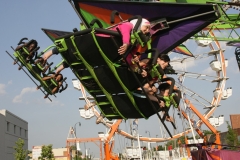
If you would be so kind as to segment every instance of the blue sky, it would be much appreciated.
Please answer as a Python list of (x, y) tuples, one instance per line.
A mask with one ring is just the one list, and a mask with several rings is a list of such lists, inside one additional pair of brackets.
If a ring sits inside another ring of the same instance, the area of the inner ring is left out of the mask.
[[(97, 137), (98, 131), (106, 131), (104, 126), (95, 124), (95, 117), (89, 120), (85, 120), (79, 116), (78, 108), (84, 106), (84, 102), (77, 100), (81, 93), (73, 88), (71, 80), (75, 78), (74, 74), (68, 69), (62, 71), (63, 75), (67, 77), (67, 81), (69, 85), (68, 89), (61, 94), (57, 94), (57, 98), (52, 97), (53, 102), (43, 99), (43, 94), (35, 89), (35, 84), (27, 77), (23, 71), (18, 71), (17, 66), (12, 64), (13, 60), (7, 55), (6, 51), (14, 53), (10, 46), (15, 48), (20, 39), (24, 37), (37, 40), (41, 51), (52, 44), (51, 40), (42, 32), (41, 28), (55, 29), (57, 30), (70, 31), (74, 28), (79, 28), (80, 21), (72, 7), (67, 0), (53, 1), (42, 0), (38, 1), (20, 0), (22, 1), (8, 1), (6, 2), (0, 1), (0, 16), (1, 26), (0, 33), (1, 37), (0, 50), (2, 54), (0, 61), (0, 100), (1, 104), (0, 109), (6, 109), (20, 117), (28, 122), (29, 136), (28, 148), (31, 149), (34, 145), (53, 144), (53, 148), (65, 147), (69, 128), (79, 121), (82, 123), (82, 127), (77, 127), (77, 136), (82, 138), (91, 137)], [(221, 106), (216, 109), (215, 116), (224, 115), (225, 119), (229, 121), (229, 114), (235, 114), (239, 113), (239, 73), (234, 53), (234, 48), (225, 46), (225, 43), (221, 43), (222, 47), (226, 49), (225, 56), (229, 61), (229, 65), (227, 69), (227, 74), (230, 79), (226, 82), (226, 87), (233, 87), (233, 95), (228, 99), (221, 102)], [(188, 87), (210, 100), (213, 95), (212, 91), (216, 88), (216, 84), (209, 82), (204, 82), (191, 79), (186, 79), (185, 83)], [(139, 131), (142, 136), (147, 136), (146, 131), (150, 132), (152, 137), (160, 137), (159, 124), (156, 115), (147, 120), (140, 120), (139, 125)], [(210, 71), (209, 66), (209, 62), (213, 59), (207, 59), (188, 63), (187, 67), (189, 71), (194, 72), (215, 75), (215, 73)], [(193, 40), (185, 43), (194, 54), (197, 54), (210, 51), (208, 48), (202, 48), (198, 47)], [(120, 137), (116, 136), (116, 150), (121, 150), (126, 143), (131, 143)], [(98, 149), (94, 145), (89, 143), (86, 148), (91, 148), (91, 152), (97, 153)], [(61, 60), (61, 56), (54, 56), (51, 60), (57, 63)], [(121, 124), (121, 129), (125, 130), (129, 130), (127, 126), (128, 122)], [(218, 129), (222, 131), (226, 131), (226, 123)], [(202, 106), (196, 105), (203, 114)], [(170, 57), (175, 57), (179, 55), (174, 53)], [(177, 130), (181, 131), (180, 126)]]

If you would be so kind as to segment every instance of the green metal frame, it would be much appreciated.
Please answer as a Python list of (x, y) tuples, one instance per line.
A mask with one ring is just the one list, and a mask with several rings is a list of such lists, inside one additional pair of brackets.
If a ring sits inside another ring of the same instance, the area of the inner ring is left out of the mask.
[(108, 59), (106, 55), (105, 55), (97, 41), (96, 37), (94, 33), (94, 28), (93, 31), (91, 33), (94, 40), (95, 44), (99, 50), (100, 53), (103, 58), (114, 75), (121, 86), (125, 92), (131, 102), (135, 108), (140, 114), (143, 118), (147, 119), (147, 117), (141, 112), (137, 106), (132, 94), (123, 83), (120, 78), (116, 70), (114, 63)]
[[(80, 79), (78, 80), (83, 80), (83, 78), (85, 79), (89, 78), (94, 79), (97, 84), (108, 100), (108, 102), (99, 102), (94, 98), (97, 103), (96, 104), (100, 107), (98, 107), (107, 118), (109, 118), (119, 116), (123, 118), (123, 119), (127, 119), (126, 117), (121, 114), (115, 104), (112, 98), (112, 95), (106, 91), (98, 80), (96, 75), (95, 75), (93, 67), (87, 63), (87, 62), (81, 55), (80, 51), (78, 49), (76, 44), (74, 40), (75, 39), (74, 35), (70, 37), (72, 43), (76, 51), (74, 54), (77, 59), (82, 61), (82, 62), (88, 71), (90, 72), (91, 76), (86, 77), (82, 77), (82, 78), (79, 76), (76, 77)], [(117, 114), (109, 115), (105, 115), (100, 106), (101, 105), (108, 105), (106, 104), (111, 104), (112, 108), (113, 106), (112, 111)], [(59, 39), (61, 40), (56, 40), (55, 43), (58, 44), (57, 46), (59, 47), (59, 44), (65, 44), (61, 46), (65, 47), (64, 48), (64, 50), (61, 50), (61, 48), (59, 48), (61, 51), (65, 51), (67, 50), (67, 46), (65, 40), (63, 39)], [(90, 93), (94, 92), (92, 91), (90, 91), (86, 90)]]
[[(53, 95), (51, 90), (52, 90), (51, 86), (54, 85), (55, 88), (57, 85), (57, 84), (52, 78), (50, 81), (52, 83), (48, 84), (49, 81), (44, 81), (43, 82), (41, 75), (40, 77), (40, 73), (38, 73), (34, 70), (32, 65), (31, 64), (26, 62), (24, 57), (22, 55), (21, 51), (19, 51), (22, 49), (23, 51), (24, 52), (29, 55), (29, 54), (28, 50), (24, 47), (20, 49), (20, 50), (16, 51), (15, 51), (13, 55), (17, 58), (22, 65), (26, 67), (29, 72), (36, 80), (40, 82), (41, 87), (43, 87), (43, 88), (48, 94)], [(41, 70), (40, 67), (39, 69)]]

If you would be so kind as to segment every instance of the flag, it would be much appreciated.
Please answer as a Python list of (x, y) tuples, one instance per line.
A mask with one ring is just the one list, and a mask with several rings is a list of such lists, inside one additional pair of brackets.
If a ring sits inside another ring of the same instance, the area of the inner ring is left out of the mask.
[(172, 52), (174, 52), (189, 56), (193, 57), (193, 55), (188, 49), (185, 45), (182, 44), (172, 50)]

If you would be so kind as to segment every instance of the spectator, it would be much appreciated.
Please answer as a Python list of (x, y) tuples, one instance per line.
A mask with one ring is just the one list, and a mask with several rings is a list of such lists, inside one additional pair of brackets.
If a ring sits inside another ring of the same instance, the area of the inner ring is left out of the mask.
[(172, 147), (171, 143), (168, 147), (169, 153), (169, 160), (172, 160)]

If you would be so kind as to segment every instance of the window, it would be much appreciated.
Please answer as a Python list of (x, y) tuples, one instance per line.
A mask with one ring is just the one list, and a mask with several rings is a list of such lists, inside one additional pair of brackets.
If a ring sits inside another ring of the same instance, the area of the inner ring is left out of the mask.
[(25, 137), (27, 137), (27, 130), (25, 130)]
[(7, 129), (8, 133), (10, 129), (10, 124), (11, 123), (7, 122)]
[(16, 134), (16, 125), (14, 125), (14, 134)]

